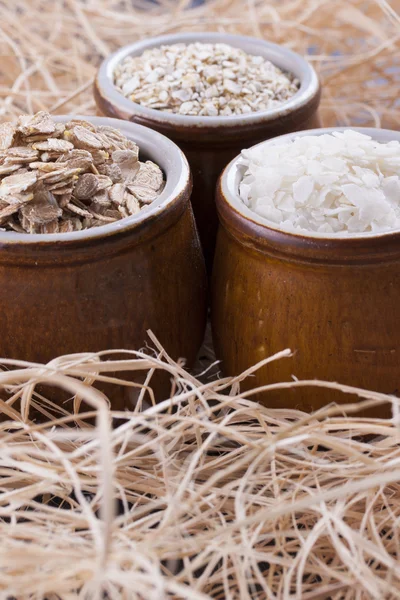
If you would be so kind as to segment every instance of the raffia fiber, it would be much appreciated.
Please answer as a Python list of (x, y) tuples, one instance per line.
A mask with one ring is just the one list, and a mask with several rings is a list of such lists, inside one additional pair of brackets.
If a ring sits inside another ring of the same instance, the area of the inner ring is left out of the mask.
[[(235, 379), (216, 379), (202, 384), (166, 356), (157, 358), (134, 352), (123, 352), (124, 359), (114, 360), (112, 352), (62, 357), (45, 366), (3, 360), (4, 371), (0, 373), (0, 392), (3, 397), (2, 411), (13, 419), (0, 425), (0, 597), (31, 598), (126, 598), (138, 600), (187, 599), (341, 599), (398, 598), (400, 593), (400, 541), (398, 531), (400, 512), (400, 436), (397, 399), (331, 384), (337, 388), (360, 395), (361, 401), (344, 409), (354, 417), (343, 417), (343, 407), (329, 406), (314, 416), (292, 410), (269, 410), (251, 401), (251, 393), (239, 394), (240, 381), (256, 368)], [(147, 385), (151, 388), (151, 373), (160, 368), (171, 374), (172, 395), (160, 404), (143, 406), (149, 392), (144, 389), (137, 409), (125, 412), (109, 411), (107, 399), (91, 385), (97, 380), (128, 386), (118, 375), (139, 370), (149, 370)], [(37, 391), (38, 384), (56, 385), (72, 394), (69, 402), (59, 409)], [(356, 416), (360, 407), (392, 403), (393, 420), (363, 419)], [(93, 408), (92, 412), (72, 415), (75, 394)], [(36, 425), (29, 418), (32, 409), (42, 412), (46, 422)], [(323, 392), (327, 383), (294, 381), (291, 385), (318, 385)], [(267, 360), (290, 360), (289, 350)], [(27, 418), (22, 419), (14, 408), (19, 401)], [(97, 415), (96, 427), (90, 422)]]

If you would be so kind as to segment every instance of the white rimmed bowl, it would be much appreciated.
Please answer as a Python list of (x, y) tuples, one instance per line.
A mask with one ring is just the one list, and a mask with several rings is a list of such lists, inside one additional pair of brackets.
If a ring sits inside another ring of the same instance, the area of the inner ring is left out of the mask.
[[(95, 82), (94, 91), (99, 113), (143, 124), (164, 134), (177, 143), (187, 156), (193, 173), (194, 183), (192, 202), (208, 268), (212, 265), (217, 227), (217, 219), (214, 200), (215, 187), (219, 174), (226, 164), (244, 148), (266, 139), (288, 132), (320, 126), (317, 112), (320, 98), (320, 88), (317, 76), (311, 65), (301, 56), (284, 47), (263, 40), (250, 37), (216, 33), (187, 33), (167, 35), (148, 39), (123, 47), (105, 60), (100, 67)], [(129, 100), (120, 93), (113, 83), (113, 74), (116, 66), (127, 56), (139, 55), (149, 48), (178, 43), (192, 43), (196, 41), (207, 43), (223, 42), (242, 49), (250, 54), (261, 55), (283, 69), (294, 73), (301, 83), (299, 91), (285, 103), (272, 109), (244, 115), (209, 117), (201, 117), (172, 114), (142, 106)]]
[[(282, 349), (289, 348), (295, 352), (293, 358), (278, 361), (261, 369), (247, 385), (257, 386), (290, 379), (293, 374), (302, 379), (323, 379), (395, 394), (400, 388), (400, 318), (397, 308), (400, 291), (400, 231), (350, 236), (295, 233), (281, 230), (245, 206), (238, 196), (239, 173), (237, 156), (225, 169), (218, 184), (217, 205), (220, 223), (213, 275), (212, 296), (213, 333), (217, 354), (226, 373), (235, 374)], [(260, 401), (270, 406), (295, 407), (314, 410), (331, 401), (345, 401), (350, 399), (333, 392), (310, 387), (283, 392), (264, 392), (259, 394)], [(400, 133), (394, 131), (353, 128), (380, 141), (400, 140)], [(281, 137), (264, 143), (278, 144), (298, 135), (320, 135), (333, 129), (319, 129)]]
[[(160, 165), (166, 178), (166, 186), (159, 198), (139, 213), (118, 222), (87, 230), (60, 234), (36, 234), (0, 233), (0, 356), (39, 362), (46, 362), (61, 354), (110, 349), (140, 349), (147, 340), (146, 330), (151, 329), (172, 356), (193, 361), (202, 341), (205, 324), (205, 301), (206, 287), (204, 262), (190, 204), (191, 183), (189, 166), (183, 154), (175, 144), (157, 132), (138, 125), (108, 118), (82, 117), (95, 124), (111, 125), (139, 144), (141, 159), (150, 159)], [(62, 122), (72, 117), (58, 117)]]

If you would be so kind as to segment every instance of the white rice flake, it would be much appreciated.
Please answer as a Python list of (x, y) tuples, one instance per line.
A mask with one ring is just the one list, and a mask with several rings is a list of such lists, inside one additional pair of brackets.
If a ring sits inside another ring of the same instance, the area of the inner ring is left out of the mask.
[(276, 145), (265, 144), (243, 152), (239, 163), (243, 176), (239, 188), (239, 194), (243, 202), (252, 210), (282, 229), (325, 234), (358, 235), (370, 232), (376, 233), (400, 229), (400, 142), (380, 143), (365, 135), (352, 130), (327, 134), (298, 137), (288, 143)]
[(313, 177), (309, 175), (306, 175), (301, 177), (293, 183), (293, 197), (295, 201), (299, 204), (304, 204), (308, 202), (313, 191), (314, 187), (314, 181)]

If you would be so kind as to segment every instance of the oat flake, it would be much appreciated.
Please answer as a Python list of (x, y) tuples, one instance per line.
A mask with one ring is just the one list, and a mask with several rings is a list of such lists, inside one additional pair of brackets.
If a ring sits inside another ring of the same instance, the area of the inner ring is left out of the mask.
[(0, 225), (2, 230), (32, 233), (61, 233), (90, 228), (122, 219), (138, 212), (146, 205), (156, 200), (165, 185), (162, 170), (152, 161), (139, 162), (139, 147), (119, 131), (108, 126), (97, 127), (86, 121), (74, 119), (65, 124), (55, 123), (49, 114), (42, 111), (33, 116), (21, 116), (15, 124), (5, 123), (0, 125)]
[(133, 101), (147, 107), (173, 113), (197, 116), (226, 116), (256, 112), (276, 107), (291, 98), (299, 90), (299, 82), (292, 74), (286, 73), (262, 57), (248, 54), (242, 50), (223, 43), (213, 44), (198, 43), (187, 44), (176, 44), (148, 49), (142, 55), (127, 57), (117, 66), (114, 75), (114, 83), (124, 95)]

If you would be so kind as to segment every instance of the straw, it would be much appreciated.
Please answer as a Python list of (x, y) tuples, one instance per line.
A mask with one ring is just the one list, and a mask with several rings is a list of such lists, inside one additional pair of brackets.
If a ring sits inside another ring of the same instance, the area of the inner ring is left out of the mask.
[(121, 46), (149, 36), (184, 31), (216, 31), (251, 35), (284, 44), (307, 57), (317, 69), (324, 88), (321, 109), (323, 125), (370, 125), (397, 129), (400, 121), (398, 106), (400, 23), (398, 0), (390, 3), (385, 0), (293, 0), (210, 0), (193, 8), (191, 0), (147, 2), (142, 1), (84, 0), (53, 1), (47, 0), (5, 0), (2, 4), (2, 17), (0, 27), (0, 42), (2, 58), (0, 69), (0, 116), (9, 120), (22, 113), (46, 109), (56, 113), (79, 113), (96, 114), (91, 85), (100, 62), (107, 54)]
[[(285, 393), (286, 387), (317, 386), (323, 396), (325, 387), (334, 387), (344, 394), (358, 394), (360, 403), (327, 407), (312, 415), (289, 409), (268, 409), (247, 399), (237, 383), (247, 377), (202, 380), (186, 373), (179, 364), (166, 355), (155, 338), (150, 336), (159, 356), (124, 350), (62, 357), (44, 366), (3, 359), (4, 371), (0, 372), (0, 394), (6, 403), (25, 397), (24, 412), (0, 424), (0, 471), (2, 476), (0, 499), (0, 590), (14, 598), (124, 598), (237, 599), (396, 598), (400, 592), (400, 540), (397, 532), (400, 515), (400, 432), (397, 419), (363, 419), (357, 413), (368, 405), (391, 406), (396, 416), (398, 399), (333, 383), (292, 381), (270, 386)], [(108, 381), (111, 386), (130, 386), (129, 374), (148, 373), (146, 384), (150, 388), (154, 371), (166, 371), (172, 379), (173, 394), (149, 408), (141, 406), (125, 411), (108, 411), (108, 400), (96, 387), (96, 381)], [(61, 414), (59, 408), (37, 392), (41, 383), (66, 390), (72, 395)], [(96, 411), (73, 413), (76, 396)], [(285, 350), (269, 360), (290, 360), (290, 350)], [(41, 411), (43, 422), (31, 421)]]

